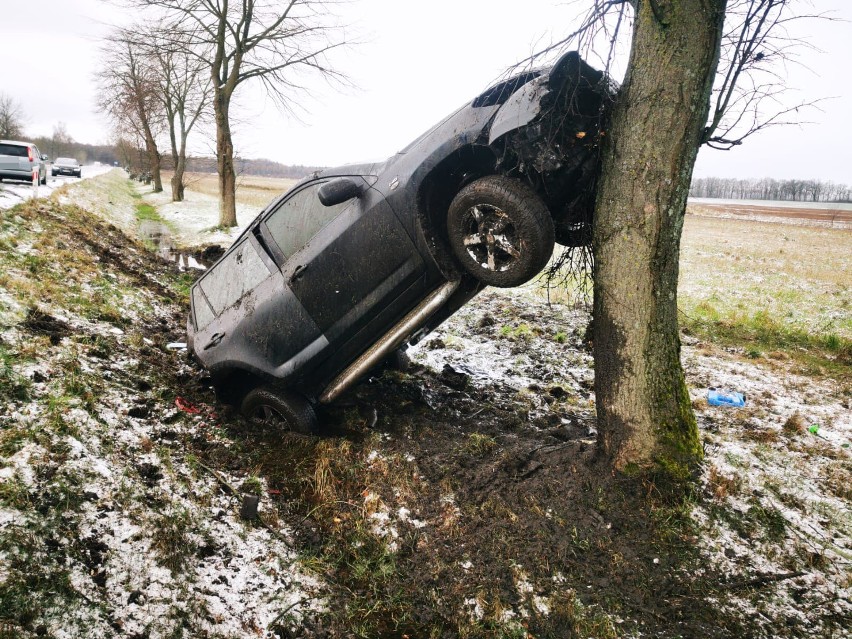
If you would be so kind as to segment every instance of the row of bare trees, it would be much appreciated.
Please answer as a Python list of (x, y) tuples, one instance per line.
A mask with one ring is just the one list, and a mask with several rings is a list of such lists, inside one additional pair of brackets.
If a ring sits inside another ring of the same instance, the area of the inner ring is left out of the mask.
[(220, 193), (220, 226), (236, 226), (236, 177), (231, 113), (233, 98), (242, 85), (258, 83), (279, 106), (290, 111), (302, 93), (308, 73), (339, 82), (345, 78), (328, 61), (328, 53), (347, 44), (346, 31), (329, 8), (335, 3), (317, 0), (126, 0), (145, 20), (130, 28), (117, 29), (103, 46), (104, 70), (99, 74), (101, 107), (110, 115), (121, 135), (139, 141), (144, 148), (156, 190), (161, 190), (159, 141), (167, 133), (175, 171), (172, 187), (174, 201), (182, 199), (188, 135), (196, 125), (207, 120), (214, 124)]
[(694, 179), (691, 184), (690, 197), (768, 200), (827, 202), (852, 202), (852, 189), (849, 185), (812, 179), (792, 179), (780, 180), (771, 178), (749, 179), (708, 177)]

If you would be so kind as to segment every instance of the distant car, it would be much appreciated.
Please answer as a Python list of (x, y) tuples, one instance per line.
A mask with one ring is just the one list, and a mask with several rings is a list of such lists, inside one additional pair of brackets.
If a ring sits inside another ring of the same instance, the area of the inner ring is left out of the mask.
[(383, 163), (345, 166), (312, 175), (267, 206), (214, 265), (192, 286), (187, 347), (209, 371), (220, 397), (240, 405), (247, 418), (264, 423), (272, 422), (298, 432), (310, 432), (315, 422), (314, 403), (331, 403), (362, 376), (386, 362), (440, 324), (486, 286), (517, 287), (535, 276), (551, 258), (555, 240), (570, 246), (588, 243), (601, 118), (613, 89), (607, 77), (570, 52), (550, 68), (521, 73), (490, 88)]
[(81, 178), (82, 176), (82, 170), (78, 161), (74, 158), (57, 158), (52, 165), (51, 172), (52, 176), (63, 175), (69, 175)]
[(32, 182), (34, 170), (38, 168), (38, 183), (43, 185), (47, 183), (47, 172), (46, 163), (49, 159), (47, 155), (42, 155), (34, 143), (8, 140), (0, 140), (0, 179), (11, 179)]

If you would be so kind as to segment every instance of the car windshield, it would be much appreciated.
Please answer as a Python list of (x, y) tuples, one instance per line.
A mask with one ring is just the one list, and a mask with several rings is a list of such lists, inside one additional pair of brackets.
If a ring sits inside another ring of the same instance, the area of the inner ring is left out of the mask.
[(57, 164), (64, 164), (77, 165), (78, 163), (76, 159), (72, 158), (56, 158), (58, 159), (54, 162)]

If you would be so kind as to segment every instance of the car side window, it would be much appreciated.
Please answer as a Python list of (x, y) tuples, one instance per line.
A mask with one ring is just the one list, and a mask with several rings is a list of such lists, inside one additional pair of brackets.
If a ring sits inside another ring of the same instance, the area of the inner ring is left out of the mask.
[(322, 183), (315, 183), (301, 190), (283, 202), (278, 207), (265, 221), (268, 230), (286, 260), (301, 248), (316, 234), (343, 211), (351, 201), (327, 207), (322, 205), (316, 194)]
[(215, 316), (209, 306), (200, 286), (193, 289), (193, 306), (195, 313), (195, 319), (198, 330), (203, 329), (213, 320)]
[[(201, 279), (199, 286), (210, 304), (214, 313), (218, 315), (224, 310), (237, 302), (246, 294), (271, 275), (269, 268), (249, 241), (245, 240), (231, 251)], [(197, 321), (201, 324), (201, 318), (197, 317)]]

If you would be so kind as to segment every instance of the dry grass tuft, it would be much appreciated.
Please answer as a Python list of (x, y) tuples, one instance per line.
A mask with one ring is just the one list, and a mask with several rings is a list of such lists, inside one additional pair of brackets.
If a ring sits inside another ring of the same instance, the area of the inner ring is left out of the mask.
[(709, 486), (715, 499), (723, 502), (728, 496), (740, 494), (742, 486), (742, 478), (735, 475), (730, 477), (725, 475), (719, 468), (714, 465), (709, 468), (708, 479)]
[(782, 427), (783, 432), (788, 436), (792, 436), (800, 434), (804, 432), (806, 427), (806, 421), (800, 412), (796, 411), (785, 421)]

